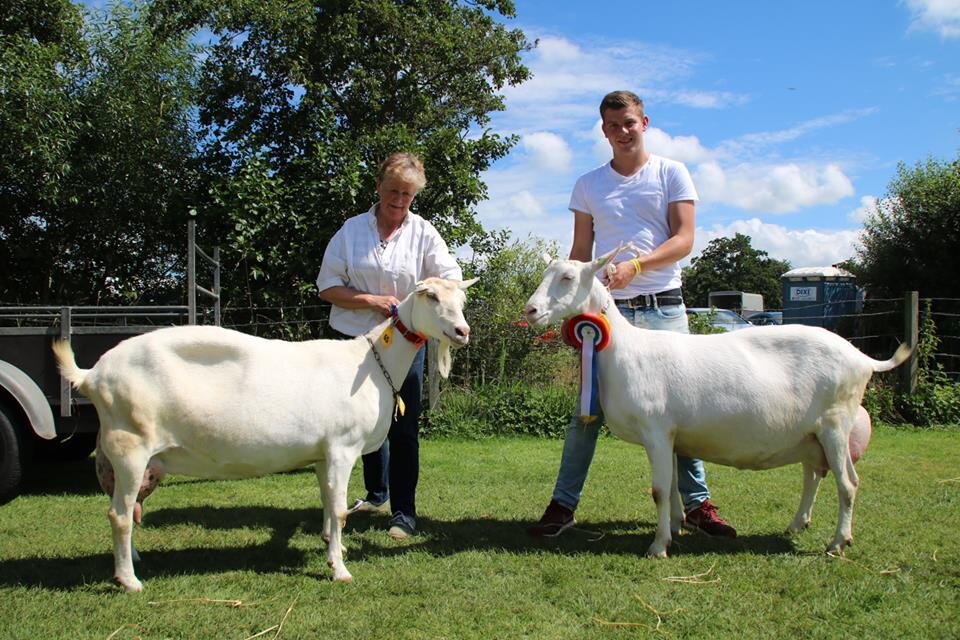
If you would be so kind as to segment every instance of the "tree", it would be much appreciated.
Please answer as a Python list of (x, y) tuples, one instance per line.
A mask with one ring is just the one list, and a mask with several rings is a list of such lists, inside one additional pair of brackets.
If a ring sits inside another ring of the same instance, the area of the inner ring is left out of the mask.
[(192, 163), (197, 145), (192, 110), (194, 104), (193, 51), (184, 38), (161, 38), (146, 26), (140, 5), (113, 4), (109, 12), (84, 18), (77, 7), (65, 1), (18, 0), (0, 12), (2, 28), (0, 118), (0, 261), (12, 267), (0, 271), (0, 299), (6, 302), (78, 304), (181, 301), (182, 288), (174, 275), (183, 271), (187, 198), (194, 192)]
[(508, 30), (492, 18), (494, 12), (513, 17), (514, 7), (508, 0), (214, 0), (156, 0), (152, 19), (159, 31), (175, 33), (207, 29), (214, 35), (201, 71), (200, 121), (204, 129), (202, 152), (208, 181), (196, 204), (207, 239), (222, 245), (225, 297), (231, 305), (249, 307), (252, 320), (271, 308), (316, 304), (314, 281), (327, 241), (346, 218), (365, 210), (375, 201), (374, 184), (377, 165), (389, 153), (400, 150), (417, 151), (425, 161), (428, 185), (415, 202), (415, 211), (435, 224), (451, 246), (470, 245), (476, 250), (489, 250), (492, 242), (475, 218), (475, 205), (487, 195), (479, 174), (507, 152), (516, 139), (500, 137), (486, 129), (490, 112), (504, 108), (500, 89), (523, 81), (530, 75), (518, 57), (529, 45), (520, 30)]
[(782, 288), (780, 276), (792, 268), (789, 262), (770, 258), (765, 251), (754, 249), (749, 236), (738, 233), (732, 238), (717, 238), (711, 241), (699, 256), (693, 258), (689, 267), (683, 269), (685, 297), (690, 306), (703, 306), (707, 304), (709, 292), (721, 290), (743, 291), (763, 295), (765, 308), (782, 309)]
[(888, 193), (865, 223), (860, 245), (857, 250), (858, 263), (854, 269), (861, 283), (876, 297), (900, 297), (905, 291), (918, 290), (921, 297), (960, 298), (960, 281), (956, 276), (960, 269), (960, 155), (956, 160), (943, 162), (930, 159), (911, 168), (900, 162), (896, 175), (888, 187)]

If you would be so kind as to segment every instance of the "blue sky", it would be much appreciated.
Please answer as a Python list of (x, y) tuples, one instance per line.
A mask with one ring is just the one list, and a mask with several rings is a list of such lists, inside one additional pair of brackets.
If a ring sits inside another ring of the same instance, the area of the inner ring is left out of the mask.
[(695, 256), (712, 239), (740, 232), (752, 236), (754, 246), (797, 267), (827, 265), (851, 257), (865, 213), (884, 195), (900, 161), (912, 165), (927, 158), (954, 159), (960, 149), (960, 0), (893, 0), (690, 2), (516, 0), (517, 18), (505, 23), (522, 30), (540, 45), (524, 57), (534, 79), (506, 91), (507, 109), (493, 117), (492, 128), (499, 133), (520, 135), (520, 143), (484, 175), (491, 199), (479, 206), (480, 219), (487, 228), (508, 228), (518, 240), (533, 236), (557, 241), (566, 254), (572, 234), (572, 215), (566, 207), (576, 177), (610, 159), (609, 147), (599, 132), (598, 102), (608, 90), (631, 89), (644, 99), (651, 127), (646, 136), (647, 150), (686, 162), (699, 191)]

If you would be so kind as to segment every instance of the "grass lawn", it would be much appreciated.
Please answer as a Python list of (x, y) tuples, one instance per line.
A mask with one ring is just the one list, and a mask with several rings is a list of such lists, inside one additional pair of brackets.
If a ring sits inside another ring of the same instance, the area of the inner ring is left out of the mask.
[[(97, 489), (91, 461), (50, 470), (22, 496), (0, 508), (0, 640), (61, 638), (142, 639), (177, 638), (524, 638), (958, 638), (960, 632), (960, 431), (879, 430), (858, 469), (862, 481), (854, 518), (855, 544), (841, 560), (822, 553), (834, 532), (837, 504), (832, 474), (822, 484), (811, 529), (794, 539), (781, 534), (798, 505), (801, 489), (800, 466), (759, 473), (707, 465), (714, 500), (741, 535), (732, 542), (687, 533), (674, 543), (670, 560), (652, 561), (643, 556), (653, 537), (655, 514), (649, 494), (649, 469), (643, 449), (609, 438), (602, 438), (578, 515), (579, 527), (554, 540), (534, 540), (524, 534), (549, 500), (562, 442), (516, 438), (475, 442), (424, 440), (417, 536), (400, 543), (385, 536), (383, 516), (353, 515), (346, 526), (347, 565), (355, 577), (353, 584), (334, 584), (326, 567), (316, 483), (312, 469), (241, 482), (213, 482), (171, 477), (146, 501), (144, 523), (134, 531), (145, 593), (128, 596), (113, 585), (107, 500)], [(358, 464), (351, 483), (351, 498), (363, 490)]]

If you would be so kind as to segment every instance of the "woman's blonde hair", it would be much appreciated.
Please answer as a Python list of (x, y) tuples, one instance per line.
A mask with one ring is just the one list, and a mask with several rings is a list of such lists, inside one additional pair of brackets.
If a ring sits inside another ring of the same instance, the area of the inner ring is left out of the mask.
[(412, 153), (400, 152), (389, 155), (379, 166), (377, 182), (379, 186), (385, 179), (394, 178), (415, 185), (418, 189), (422, 189), (426, 183), (425, 171), (422, 162), (418, 156)]

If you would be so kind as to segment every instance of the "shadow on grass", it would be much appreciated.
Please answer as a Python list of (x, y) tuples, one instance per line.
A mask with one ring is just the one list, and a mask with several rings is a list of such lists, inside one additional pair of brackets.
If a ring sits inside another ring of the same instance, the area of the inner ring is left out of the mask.
[(80, 461), (64, 462), (34, 461), (29, 467), (23, 484), (19, 494), (31, 496), (68, 494), (73, 495), (89, 495), (102, 493), (96, 476), (94, 458), (90, 457)]
[[(419, 534), (403, 544), (390, 540), (384, 533), (386, 518), (357, 513), (349, 519), (345, 531), (348, 550), (347, 563), (380, 557), (390, 557), (420, 550), (435, 556), (447, 556), (469, 551), (499, 551), (517, 554), (604, 554), (642, 558), (653, 538), (654, 526), (651, 522), (611, 521), (584, 524), (553, 539), (532, 538), (525, 533), (531, 522), (490, 518), (473, 518), (451, 521), (418, 517)], [(229, 530), (240, 526), (272, 529), (271, 537), (266, 543), (241, 547), (143, 551), (141, 563), (135, 567), (139, 577), (145, 580), (160, 576), (251, 570), (261, 573), (301, 573), (312, 557), (323, 553), (321, 511), (317, 509), (281, 509), (269, 507), (197, 508), (160, 509), (144, 516), (144, 527), (197, 525), (210, 530)], [(68, 590), (109, 578), (114, 570), (110, 552), (76, 557), (35, 557), (0, 561), (0, 586), (30, 586)], [(712, 538), (696, 534), (681, 535), (671, 548), (671, 554), (677, 557), (710, 553), (771, 555), (797, 552), (791, 540), (783, 535), (748, 535), (733, 540)], [(290, 542), (297, 533), (317, 536), (317, 549), (303, 550), (291, 547)], [(104, 518), (104, 543), (108, 545), (109, 529)]]

